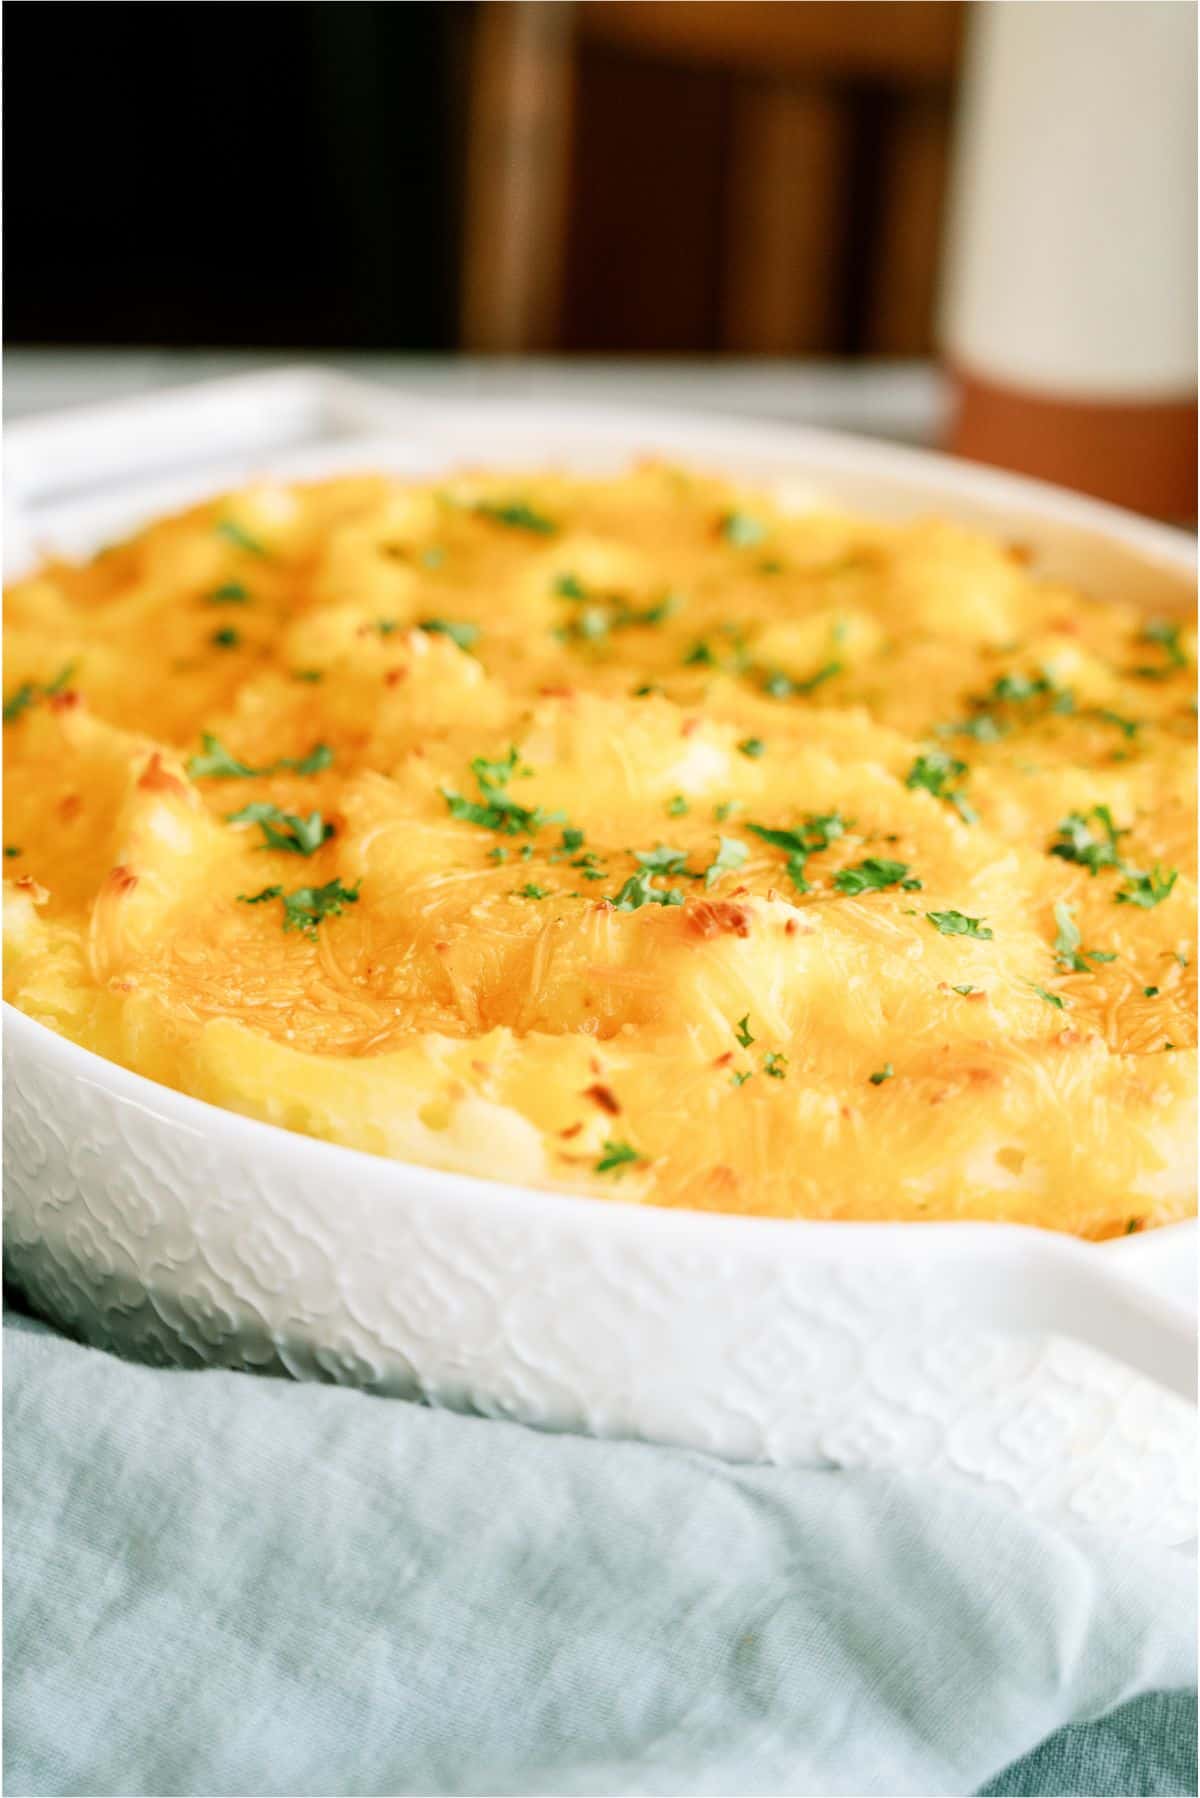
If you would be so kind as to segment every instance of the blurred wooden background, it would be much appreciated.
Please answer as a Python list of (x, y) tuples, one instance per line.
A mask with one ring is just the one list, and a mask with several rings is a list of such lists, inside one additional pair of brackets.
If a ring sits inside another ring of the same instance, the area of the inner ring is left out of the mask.
[(919, 355), (930, 350), (941, 219), (964, 8), (952, 0), (906, 0), (906, 4), (671, 0), (485, 0), (472, 11), (468, 51), (466, 181), (460, 287), (462, 347), (482, 351), (635, 351)]

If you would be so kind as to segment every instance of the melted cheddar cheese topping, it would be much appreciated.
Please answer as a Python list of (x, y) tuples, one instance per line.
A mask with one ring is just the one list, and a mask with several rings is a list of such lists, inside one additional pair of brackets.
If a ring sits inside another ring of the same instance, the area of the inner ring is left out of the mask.
[(293, 487), (261, 483), (165, 520), (79, 566), (53, 561), (8, 591), (6, 633), (6, 994), (20, 1009), (103, 1056), (217, 1105), (380, 1155), (542, 1187), (668, 1206), (838, 1219), (1010, 1218), (1100, 1238), (1176, 1218), (1193, 1207), (1194, 958), (1193, 639), (1180, 623), (1048, 584), (1019, 551), (944, 522), (888, 524), (788, 507), (781, 498), (657, 464), (612, 480), (487, 474), (422, 486), (374, 475)]

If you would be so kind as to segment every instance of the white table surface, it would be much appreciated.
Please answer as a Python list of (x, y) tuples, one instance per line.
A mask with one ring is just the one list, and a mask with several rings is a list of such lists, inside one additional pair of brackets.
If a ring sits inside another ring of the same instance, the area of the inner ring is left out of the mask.
[(944, 407), (943, 383), (931, 364), (912, 362), (835, 362), (726, 359), (494, 358), (373, 354), (19, 348), (4, 357), (4, 413), (7, 420), (258, 369), (316, 363), (423, 393), (578, 399), (776, 419), (907, 442), (933, 444), (938, 440)]

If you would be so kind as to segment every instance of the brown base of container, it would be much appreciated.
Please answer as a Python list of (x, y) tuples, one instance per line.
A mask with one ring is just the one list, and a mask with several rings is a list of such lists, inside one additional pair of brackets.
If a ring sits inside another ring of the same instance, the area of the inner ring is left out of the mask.
[(1195, 521), (1197, 513), (1197, 406), (1195, 393), (1177, 399), (1147, 403), (1068, 399), (993, 382), (952, 364), (950, 372), (952, 404), (947, 447), (955, 454), (1032, 475), (1160, 519), (1183, 523)]

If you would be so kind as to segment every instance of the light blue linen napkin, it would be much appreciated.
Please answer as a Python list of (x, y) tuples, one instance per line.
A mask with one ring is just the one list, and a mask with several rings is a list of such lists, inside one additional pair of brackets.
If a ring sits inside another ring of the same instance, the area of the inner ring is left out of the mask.
[(6, 1786), (10, 1798), (75, 1794), (893, 1794), (1000, 1792), (1179, 1793), (1195, 1788), (1193, 1566), (1175, 1552), (1056, 1530), (971, 1487), (907, 1477), (734, 1466), (682, 1451), (549, 1435), (345, 1391), (220, 1372), (177, 1372), (128, 1365), (10, 1314), (5, 1328)]

